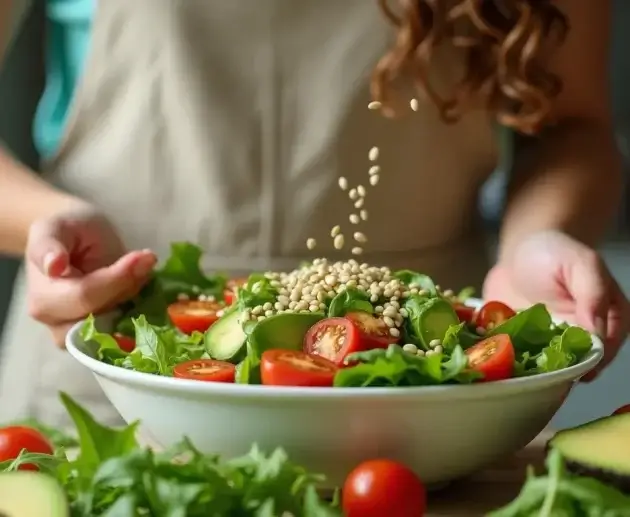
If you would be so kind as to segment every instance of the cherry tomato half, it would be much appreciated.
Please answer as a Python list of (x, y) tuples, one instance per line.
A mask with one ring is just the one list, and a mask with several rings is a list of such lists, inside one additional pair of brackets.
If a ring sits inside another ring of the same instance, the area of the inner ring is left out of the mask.
[(618, 415), (623, 414), (630, 413), (630, 404), (626, 405), (625, 405), (617, 409), (613, 414), (614, 415)]
[(353, 470), (346, 479), (342, 491), (342, 508), (346, 517), (423, 517), (426, 509), (426, 490), (419, 478), (408, 468), (400, 463), (383, 459), (363, 462)]
[(204, 332), (218, 319), (217, 312), (221, 310), (222, 306), (216, 302), (204, 301), (179, 301), (168, 306), (168, 314), (174, 326), (182, 332), (186, 334), (191, 334), (195, 331)]
[(482, 306), (476, 316), (475, 323), (479, 326), (485, 329), (491, 329), (511, 318), (517, 314), (510, 307), (499, 301), (491, 301)]
[(392, 343), (397, 343), (400, 338), (396, 338), (390, 335), (390, 329), (381, 317), (377, 318), (365, 312), (351, 312), (345, 315), (345, 318), (350, 319), (357, 327), (360, 333), (361, 349), (366, 350), (376, 348), (387, 348)]
[(320, 321), (311, 327), (307, 332), (304, 339), (304, 352), (326, 358), (339, 366), (343, 366), (345, 358), (349, 354), (363, 350), (361, 340), (360, 332), (357, 326), (350, 319), (344, 318), (328, 318)]
[(113, 336), (117, 343), (120, 349), (128, 353), (132, 352), (135, 348), (136, 343), (134, 339), (119, 333), (115, 333)]
[(227, 282), (226, 288), (224, 291), (224, 300), (226, 305), (230, 305), (234, 304), (237, 299), (237, 293), (239, 288), (243, 286), (247, 283), (247, 279), (243, 278), (237, 279), (232, 279)]
[[(20, 426), (13, 426), (0, 429), (0, 462), (17, 458), (20, 452), (24, 449), (32, 453), (53, 454), (53, 449), (46, 437), (36, 430), (28, 427)], [(37, 466), (30, 464), (24, 464), (19, 467), (20, 470), (38, 470)]]
[(199, 359), (182, 363), (175, 366), (173, 370), (173, 376), (177, 378), (181, 378), (204, 381), (229, 383), (234, 382), (236, 370), (235, 365), (227, 362), (208, 359)]
[(465, 352), (468, 357), (469, 367), (473, 370), (480, 372), (484, 375), (482, 382), (496, 381), (511, 378), (514, 370), (515, 352), (509, 335), (505, 334), (500, 334), (488, 338), (476, 344)]
[(332, 387), (337, 367), (334, 363), (322, 357), (315, 355), (310, 355), (301, 351), (275, 349), (264, 351), (261, 360), (261, 376), (263, 385), (289, 386)]
[(453, 306), (458, 317), (460, 322), (468, 323), (472, 323), (475, 319), (475, 308), (467, 306), (458, 303)]

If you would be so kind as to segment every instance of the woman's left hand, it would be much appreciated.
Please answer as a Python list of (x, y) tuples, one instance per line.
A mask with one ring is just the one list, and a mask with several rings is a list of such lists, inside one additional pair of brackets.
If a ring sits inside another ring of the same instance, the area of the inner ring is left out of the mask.
[[(510, 258), (495, 265), (486, 277), (483, 295), (484, 299), (502, 301), (516, 308), (526, 307), (539, 302), (543, 302), (556, 317), (581, 326), (603, 338), (605, 345), (605, 357), (598, 367), (598, 372), (614, 358), (630, 331), (630, 304), (601, 257), (595, 250), (560, 232), (546, 232), (533, 235), (524, 241), (515, 249)], [(589, 375), (586, 380), (590, 380), (595, 375)]]

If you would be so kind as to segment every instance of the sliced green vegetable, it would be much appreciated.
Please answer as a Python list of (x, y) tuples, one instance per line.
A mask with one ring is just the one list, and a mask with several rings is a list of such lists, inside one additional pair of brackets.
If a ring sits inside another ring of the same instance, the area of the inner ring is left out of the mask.
[(406, 321), (405, 332), (408, 339), (425, 350), (430, 350), (429, 344), (433, 339), (442, 339), (451, 326), (460, 324), (459, 319), (455, 311), (450, 303), (440, 298), (432, 298), (428, 299), (418, 296), (412, 296), (405, 302), (404, 307), (408, 314), (408, 320)]
[(328, 317), (342, 317), (347, 313), (356, 311), (365, 312), (369, 314), (373, 314), (373, 306), (369, 299), (369, 295), (365, 292), (352, 288), (348, 288), (335, 296), (330, 303), (328, 310)]
[(246, 357), (246, 344), (247, 336), (243, 330), (240, 320), (242, 316), (241, 311), (235, 307), (227, 312), (215, 323), (206, 331), (204, 339), (205, 348), (211, 358), (219, 360), (237, 363)]

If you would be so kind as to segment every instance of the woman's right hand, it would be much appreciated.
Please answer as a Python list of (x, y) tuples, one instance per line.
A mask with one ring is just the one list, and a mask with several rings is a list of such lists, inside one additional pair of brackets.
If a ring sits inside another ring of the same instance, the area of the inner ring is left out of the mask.
[(157, 260), (154, 254), (148, 250), (127, 252), (116, 230), (104, 216), (88, 205), (82, 205), (76, 209), (37, 221), (30, 228), (25, 258), (28, 284), (28, 304), (30, 316), (50, 327), (57, 345), (63, 346), (66, 334), (71, 326), (91, 313), (105, 312), (135, 295), (147, 281)]

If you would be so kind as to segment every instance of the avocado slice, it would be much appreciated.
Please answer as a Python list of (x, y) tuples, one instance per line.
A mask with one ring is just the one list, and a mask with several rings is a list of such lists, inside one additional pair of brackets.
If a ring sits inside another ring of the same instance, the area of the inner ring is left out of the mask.
[(70, 513), (68, 503), (62, 488), (53, 477), (38, 472), (16, 471), (17, 472), (0, 473), (0, 517), (69, 517)]
[(237, 363), (245, 357), (246, 353), (246, 335), (242, 327), (240, 320), (241, 311), (234, 309), (225, 314), (209, 328), (205, 334), (204, 343), (207, 352), (213, 359)]
[(277, 349), (301, 350), (306, 332), (316, 323), (325, 317), (323, 313), (281, 313), (262, 320), (255, 325), (249, 336), (247, 346), (247, 357), (237, 365), (236, 382), (244, 384), (260, 384), (261, 380), (260, 369), (260, 362), (262, 355), (266, 350)]
[(407, 325), (410, 325), (411, 335), (421, 342), (424, 349), (428, 350), (430, 342), (435, 339), (443, 339), (447, 330), (453, 325), (459, 325), (459, 319), (451, 303), (441, 298), (434, 298), (423, 300), (417, 298), (409, 300), (404, 306), (409, 314), (409, 319)]
[(549, 447), (558, 450), (565, 460), (567, 469), (576, 474), (594, 478), (615, 487), (621, 491), (630, 494), (630, 414), (620, 414), (599, 419), (572, 429), (567, 429), (559, 432), (549, 441)]

